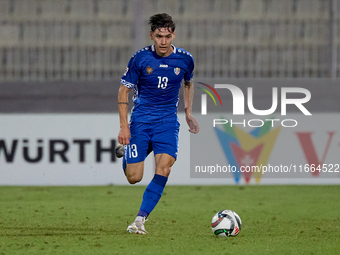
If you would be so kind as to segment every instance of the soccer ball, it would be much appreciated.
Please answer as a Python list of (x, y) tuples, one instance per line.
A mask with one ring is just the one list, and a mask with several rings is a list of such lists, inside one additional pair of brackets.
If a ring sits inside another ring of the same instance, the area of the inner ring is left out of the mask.
[(241, 229), (242, 223), (240, 217), (234, 211), (228, 210), (222, 210), (214, 215), (212, 219), (211, 226), (213, 232), (216, 236), (223, 237), (235, 236), (238, 235)]
[(120, 144), (118, 144), (115, 148), (115, 153), (117, 158), (120, 158), (124, 156), (124, 145)]

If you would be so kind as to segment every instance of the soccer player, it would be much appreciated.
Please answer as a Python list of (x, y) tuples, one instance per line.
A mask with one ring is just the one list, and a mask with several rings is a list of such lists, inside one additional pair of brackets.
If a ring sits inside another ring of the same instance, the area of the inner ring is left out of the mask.
[[(118, 103), (120, 122), (120, 130), (118, 137), (119, 144), (115, 150), (118, 157), (123, 157), (123, 169), (129, 183), (134, 184), (142, 180), (144, 169), (144, 160), (150, 152), (154, 150), (155, 164), (155, 174), (145, 191), (140, 209), (135, 220), (127, 229), (130, 233), (147, 234), (144, 225), (145, 220), (157, 204), (161, 197), (169, 176), (171, 168), (177, 158), (178, 148), (179, 121), (177, 115), (177, 109), (179, 101), (179, 92), (184, 79), (184, 101), (186, 120), (190, 132), (195, 133), (199, 132), (199, 126), (196, 120), (192, 115), (193, 81), (194, 60), (191, 54), (183, 49), (175, 47), (171, 42), (175, 39), (175, 24), (167, 13), (150, 16), (149, 25), (151, 26), (150, 37), (154, 44), (137, 51), (132, 57), (122, 78), (118, 96)], [(128, 94), (133, 88), (134, 92), (133, 100), (134, 104), (129, 124), (127, 119), (128, 111)]]

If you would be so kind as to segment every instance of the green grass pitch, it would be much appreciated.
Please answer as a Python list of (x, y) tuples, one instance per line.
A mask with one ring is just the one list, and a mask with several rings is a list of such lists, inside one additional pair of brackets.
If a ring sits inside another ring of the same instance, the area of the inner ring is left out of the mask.
[[(126, 233), (126, 228), (134, 219), (139, 207), (145, 187), (141, 186), (64, 187), (0, 187), (0, 255), (21, 254), (188, 254), (340, 254), (340, 186), (301, 186), (167, 186), (159, 203), (146, 222), (146, 229), (150, 234), (145, 236)], [(237, 237), (219, 238), (214, 236), (210, 227), (211, 219), (216, 212), (223, 209), (230, 209), (236, 211), (242, 219), (242, 229)]]

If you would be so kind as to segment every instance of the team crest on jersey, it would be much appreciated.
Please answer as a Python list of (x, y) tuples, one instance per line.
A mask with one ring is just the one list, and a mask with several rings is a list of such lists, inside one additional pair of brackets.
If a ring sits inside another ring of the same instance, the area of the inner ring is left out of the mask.
[(147, 66), (146, 69), (147, 74), (151, 74), (153, 72), (153, 68), (149, 66)]
[(180, 69), (181, 68), (177, 67), (175, 69), (174, 67), (174, 72), (177, 76), (180, 72)]

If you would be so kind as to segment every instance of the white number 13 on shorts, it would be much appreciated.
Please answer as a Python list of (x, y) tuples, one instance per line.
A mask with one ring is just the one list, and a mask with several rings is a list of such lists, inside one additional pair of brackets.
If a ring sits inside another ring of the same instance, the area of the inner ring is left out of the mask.
[(137, 145), (135, 144), (133, 144), (129, 145), (131, 144), (128, 145), (129, 149), (128, 152), (129, 150), (129, 158), (132, 158), (130, 157), (136, 158), (138, 155), (137, 149)]

